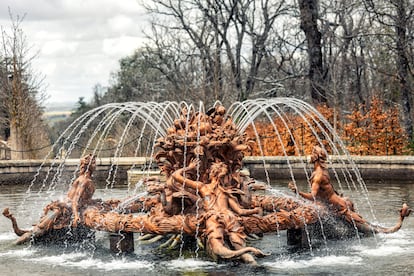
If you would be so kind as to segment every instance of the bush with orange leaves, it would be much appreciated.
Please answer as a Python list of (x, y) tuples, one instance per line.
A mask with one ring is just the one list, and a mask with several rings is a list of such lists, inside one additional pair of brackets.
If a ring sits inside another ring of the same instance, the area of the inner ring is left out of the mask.
[[(313, 114), (307, 114), (303, 117), (297, 114), (283, 114), (285, 115), (276, 117), (270, 122), (267, 120), (257, 121), (246, 130), (247, 135), (257, 143), (253, 146), (252, 155), (257, 156), (270, 156), (287, 155), (291, 156), (306, 155), (310, 154), (314, 145), (321, 142), (326, 146), (329, 152), (329, 147), (326, 135), (332, 135), (330, 131), (322, 127), (324, 124), (320, 122), (318, 118)], [(333, 124), (333, 110), (325, 105), (317, 107), (318, 111), (326, 118), (331, 125)]]
[(349, 153), (357, 155), (399, 155), (407, 153), (408, 144), (408, 140), (402, 127), (400, 121), (398, 108), (395, 106), (389, 107), (385, 107), (384, 103), (379, 97), (375, 96), (371, 98), (369, 109), (365, 105), (361, 105), (354, 109), (352, 113), (347, 116), (348, 123), (344, 125), (342, 139), (346, 142)]
[[(350, 115), (346, 116), (345, 122), (341, 124), (339, 120), (334, 120), (334, 109), (323, 105), (317, 107), (318, 110), (337, 131), (346, 145), (351, 154), (362, 155), (391, 155), (406, 154), (405, 150), (408, 146), (408, 142), (400, 123), (399, 116), (399, 110), (395, 107), (385, 107), (384, 102), (377, 97), (372, 97), (369, 109), (362, 105), (358, 106)], [(298, 155), (309, 155), (314, 145), (323, 143), (329, 152), (331, 151), (329, 147), (328, 138), (332, 133), (322, 126), (324, 126), (314, 114), (306, 114), (304, 118), (296, 114), (285, 114), (275, 118), (271, 121), (267, 120), (257, 121), (254, 126), (250, 126), (246, 131), (247, 135), (251, 137), (256, 143), (253, 147), (252, 155), (261, 156)]]

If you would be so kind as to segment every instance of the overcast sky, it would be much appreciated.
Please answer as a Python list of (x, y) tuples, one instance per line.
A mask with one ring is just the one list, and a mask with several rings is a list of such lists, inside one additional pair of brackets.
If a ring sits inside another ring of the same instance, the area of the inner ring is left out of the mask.
[(49, 96), (48, 102), (62, 102), (69, 101), (76, 102), (82, 96), (89, 100), (92, 95), (92, 88), (97, 82), (107, 86), (111, 72), (118, 70), (118, 59), (130, 54), (143, 43), (144, 38), (143, 31), (146, 21), (144, 17), (144, 10), (140, 4), (140, 0), (1, 0), (0, 11), (0, 24), (7, 29), (10, 24), (8, 6), (15, 15), (26, 15), (22, 25), (23, 30), (27, 37), (28, 41), (39, 53), (33, 65), (35, 70), (45, 75), (45, 81), (48, 86), (46, 91)]

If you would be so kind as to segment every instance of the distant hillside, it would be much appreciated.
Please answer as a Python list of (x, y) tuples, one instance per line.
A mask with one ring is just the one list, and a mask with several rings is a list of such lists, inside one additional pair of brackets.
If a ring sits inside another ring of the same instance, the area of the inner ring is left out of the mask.
[(58, 111), (56, 112), (69, 111), (73, 111), (76, 107), (76, 102), (47, 102), (45, 105), (45, 112), (51, 112)]
[(50, 126), (57, 122), (64, 120), (69, 117), (75, 108), (76, 104), (75, 102), (60, 102), (58, 103), (46, 103), (45, 107), (45, 111), (43, 115), (43, 117), (47, 122)]

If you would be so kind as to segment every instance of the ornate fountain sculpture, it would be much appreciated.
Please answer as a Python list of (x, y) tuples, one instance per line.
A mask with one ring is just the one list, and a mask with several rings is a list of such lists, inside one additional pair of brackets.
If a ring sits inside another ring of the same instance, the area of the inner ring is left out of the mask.
[(342, 219), (354, 226), (362, 233), (368, 234), (373, 233), (390, 233), (398, 231), (401, 228), (404, 218), (409, 216), (412, 210), (408, 208), (407, 204), (403, 204), (403, 206), (400, 210), (400, 218), (398, 222), (394, 227), (386, 228), (370, 224), (359, 214), (355, 211), (354, 204), (350, 199), (339, 194), (334, 188), (330, 181), (330, 178), (326, 163), (327, 159), (327, 156), (324, 150), (318, 146), (314, 146), (311, 157), (310, 162), (314, 164), (314, 169), (310, 179), (311, 192), (309, 193), (300, 192), (294, 183), (290, 182), (288, 186), (295, 193), (308, 200), (320, 203), (327, 207), (329, 211), (333, 213), (337, 217)]
[(315, 147), (311, 159), (314, 164), (314, 171), (310, 180), (311, 193), (298, 192), (295, 184), (291, 183), (289, 187), (302, 197), (286, 196), (279, 196), (272, 194), (256, 194), (255, 190), (265, 190), (270, 188), (241, 173), (243, 155), (250, 150), (252, 141), (240, 133), (230, 117), (225, 117), (226, 109), (219, 105), (205, 113), (183, 108), (180, 116), (167, 131), (165, 136), (158, 139), (156, 145), (159, 150), (154, 157), (167, 181), (163, 182), (158, 178), (145, 178), (147, 194), (126, 199), (103, 201), (92, 198), (94, 187), (91, 176), (95, 166), (95, 157), (91, 155), (82, 158), (79, 178), (74, 182), (68, 193), (66, 201), (56, 201), (46, 206), (43, 216), (31, 231), (20, 230), (13, 215), (6, 208), (3, 214), (11, 220), (16, 234), (22, 236), (15, 242), (19, 244), (38, 239), (57, 229), (68, 229), (75, 230), (81, 228), (105, 231), (113, 233), (132, 233), (151, 234), (143, 237), (153, 241), (172, 234), (174, 238), (166, 243), (171, 243), (185, 235), (193, 237), (204, 247), (211, 257), (225, 259), (240, 259), (245, 262), (255, 264), (254, 256), (262, 257), (267, 255), (256, 248), (247, 246), (246, 238), (254, 235), (285, 230), (303, 229), (307, 226), (318, 224), (326, 218), (332, 216), (346, 224), (351, 229), (355, 229), (364, 234), (396, 232), (400, 228), (404, 219), (412, 212), (405, 203), (400, 212), (400, 218), (396, 226), (389, 228), (372, 225), (356, 212), (350, 200), (337, 194), (331, 184), (326, 166), (327, 155), (321, 147)]
[[(68, 231), (64, 228), (70, 227), (77, 228), (80, 221), (80, 215), (85, 207), (92, 205), (97, 206), (108, 211), (117, 205), (120, 201), (112, 200), (103, 203), (101, 200), (93, 200), (92, 197), (95, 191), (95, 185), (92, 179), (92, 175), (96, 166), (95, 156), (89, 154), (80, 159), (80, 168), (79, 175), (72, 184), (66, 196), (65, 200), (61, 201), (57, 200), (50, 203), (44, 208), (42, 216), (37, 224), (30, 230), (23, 230), (19, 229), (16, 220), (7, 207), (3, 211), (3, 215), (11, 220), (14, 231), (19, 237), (14, 244), (22, 244), (28, 241), (47, 237), (47, 239), (57, 240), (57, 238)], [(85, 230), (83, 226), (80, 226), (77, 232), (81, 238), (85, 238)]]

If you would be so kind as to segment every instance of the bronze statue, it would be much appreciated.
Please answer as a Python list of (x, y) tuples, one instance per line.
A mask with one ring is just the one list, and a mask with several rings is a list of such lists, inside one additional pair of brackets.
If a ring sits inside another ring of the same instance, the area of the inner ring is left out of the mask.
[(94, 171), (96, 167), (96, 157), (89, 154), (80, 159), (80, 170), (78, 178), (73, 182), (67, 194), (67, 202), (71, 204), (72, 211), (74, 218), (72, 223), (73, 227), (77, 227), (77, 225), (80, 221), (79, 212), (79, 208), (86, 206), (91, 203), (92, 197), (95, 191), (95, 185), (91, 178)]
[(341, 196), (334, 188), (330, 181), (330, 178), (326, 163), (327, 159), (327, 154), (320, 146), (314, 146), (311, 157), (310, 162), (314, 164), (314, 170), (310, 178), (311, 193), (306, 193), (299, 191), (294, 183), (290, 182), (289, 187), (292, 191), (298, 194), (307, 200), (319, 202), (327, 206), (333, 212), (358, 228), (358, 230), (367, 234), (375, 232), (391, 233), (399, 230), (405, 217), (409, 216), (411, 211), (405, 203), (400, 211), (400, 219), (396, 226), (390, 228), (386, 228), (370, 224), (359, 214), (355, 211), (354, 204), (349, 198)]
[[(211, 183), (205, 183), (185, 178), (182, 173), (196, 170), (198, 164), (198, 160), (193, 160), (186, 168), (175, 171), (171, 176), (180, 184), (197, 191), (203, 201), (204, 217), (206, 228), (204, 234), (206, 241), (207, 248), (213, 257), (230, 258), (240, 257), (247, 262), (253, 262), (252, 257), (246, 253), (251, 252), (258, 256), (264, 256), (265, 254), (253, 247), (246, 247), (245, 240), (246, 236), (243, 227), (239, 222), (237, 216), (245, 216), (263, 213), (262, 209), (258, 207), (250, 209), (246, 209), (240, 206), (237, 196), (244, 193), (236, 186), (232, 188), (227, 165), (222, 162), (216, 162), (211, 165), (209, 176)], [(236, 250), (230, 250), (224, 245), (227, 238)]]
[[(80, 159), (80, 168), (79, 175), (71, 185), (64, 201), (53, 201), (44, 208), (42, 217), (40, 219), (39, 223), (35, 224), (32, 230), (23, 230), (18, 227), (16, 220), (7, 207), (2, 214), (11, 220), (15, 232), (20, 238), (14, 243), (21, 244), (33, 239), (40, 237), (49, 231), (62, 229), (70, 226), (75, 228), (82, 222), (81, 217), (79, 214), (82, 209), (93, 204), (96, 204), (101, 201), (93, 201), (92, 197), (95, 191), (95, 185), (91, 177), (96, 166), (96, 157), (89, 154)], [(119, 203), (119, 201), (110, 201), (106, 204), (110, 205)], [(103, 208), (103, 202), (99, 205)]]
[[(266, 185), (244, 175), (241, 171), (244, 154), (251, 150), (252, 141), (238, 131), (231, 118), (225, 116), (226, 112), (223, 106), (217, 105), (206, 113), (198, 112), (184, 108), (180, 116), (167, 131), (165, 136), (157, 140), (158, 151), (154, 157), (167, 181), (163, 182), (158, 178), (143, 179), (147, 189), (147, 194), (120, 200), (102, 201), (98, 199), (92, 199), (95, 187), (91, 178), (95, 165), (95, 158), (89, 155), (81, 159), (81, 170), (79, 176), (72, 185), (65, 202), (54, 201), (46, 207), (44, 215), (32, 231), (19, 230), (14, 217), (6, 209), (3, 214), (11, 219), (15, 233), (21, 237), (17, 243), (28, 242), (33, 235), (38, 237), (53, 229), (68, 227), (76, 228), (80, 226), (91, 229), (116, 233), (140, 233), (144, 235), (140, 239), (152, 242), (168, 235), (173, 236), (164, 244), (173, 248), (181, 238), (182, 234), (194, 237), (214, 259), (240, 259), (245, 262), (255, 264), (254, 256), (262, 257), (267, 255), (258, 249), (247, 245), (247, 238), (269, 232), (304, 228), (310, 225), (317, 224), (321, 218), (333, 215), (356, 224), (360, 232), (390, 232), (398, 230), (403, 220), (412, 211), (405, 205), (402, 209), (399, 222), (394, 228), (383, 228), (369, 224), (354, 209), (352, 202), (336, 193), (330, 181), (326, 165), (327, 154), (320, 148), (315, 146), (311, 159), (314, 164), (314, 171), (311, 178), (311, 193), (297, 192), (303, 197), (278, 196), (270, 194), (257, 194), (254, 190), (266, 190)], [(290, 188), (297, 193), (295, 186), (291, 183)]]

